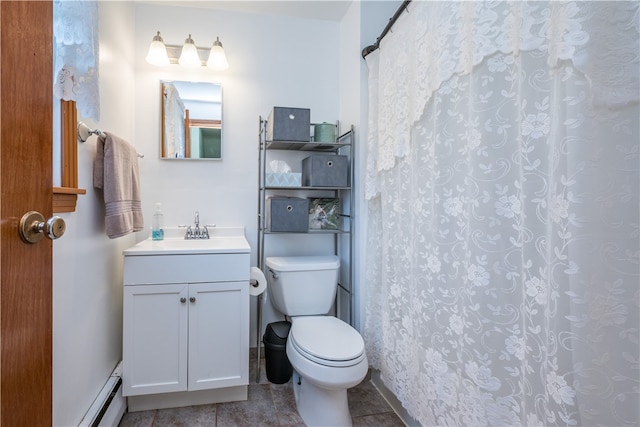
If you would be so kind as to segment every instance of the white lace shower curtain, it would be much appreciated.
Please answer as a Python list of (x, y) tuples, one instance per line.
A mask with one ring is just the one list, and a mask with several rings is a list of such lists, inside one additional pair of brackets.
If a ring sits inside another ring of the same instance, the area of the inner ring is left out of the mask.
[(413, 2), (375, 52), (368, 56), (370, 101), (366, 191), (368, 201), (365, 341), (370, 362), (411, 415), (424, 426), (545, 425), (628, 426), (640, 424), (640, 348), (640, 196), (639, 21), (638, 2), (550, 2)]

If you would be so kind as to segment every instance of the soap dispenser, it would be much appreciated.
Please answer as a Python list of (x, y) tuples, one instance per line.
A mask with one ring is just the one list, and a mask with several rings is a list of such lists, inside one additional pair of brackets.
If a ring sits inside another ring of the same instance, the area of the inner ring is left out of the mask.
[(152, 240), (164, 240), (164, 229), (163, 231), (164, 219), (163, 214), (161, 208), (161, 203), (156, 203), (156, 210), (153, 216), (152, 227)]

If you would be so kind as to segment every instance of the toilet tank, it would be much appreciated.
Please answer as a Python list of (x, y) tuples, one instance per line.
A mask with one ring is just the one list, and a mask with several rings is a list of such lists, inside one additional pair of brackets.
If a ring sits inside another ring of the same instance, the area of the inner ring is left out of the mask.
[(335, 299), (340, 263), (338, 256), (301, 256), (299, 257), (270, 257), (266, 258), (268, 290), (272, 303), (279, 312), (289, 316), (314, 315), (323, 315), (328, 313)]

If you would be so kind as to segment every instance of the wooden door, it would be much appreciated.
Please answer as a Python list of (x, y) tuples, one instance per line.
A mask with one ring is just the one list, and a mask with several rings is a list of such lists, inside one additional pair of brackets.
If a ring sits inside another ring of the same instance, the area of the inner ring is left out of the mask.
[(18, 224), (23, 214), (32, 210), (40, 212), (47, 218), (52, 215), (52, 25), (52, 2), (43, 1), (2, 1), (0, 3), (0, 426), (50, 426), (52, 422), (52, 241), (45, 239), (36, 244), (24, 244), (18, 233)]

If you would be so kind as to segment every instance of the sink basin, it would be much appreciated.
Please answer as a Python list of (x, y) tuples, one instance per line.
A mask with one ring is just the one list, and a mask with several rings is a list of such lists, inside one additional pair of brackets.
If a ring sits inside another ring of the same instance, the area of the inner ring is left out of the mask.
[(165, 228), (165, 239), (160, 241), (155, 241), (149, 238), (124, 251), (124, 256), (165, 255), (188, 254), (244, 253), (250, 253), (250, 247), (244, 235), (244, 227), (227, 227), (223, 228), (209, 228), (210, 239), (196, 239), (184, 240), (185, 228)]

